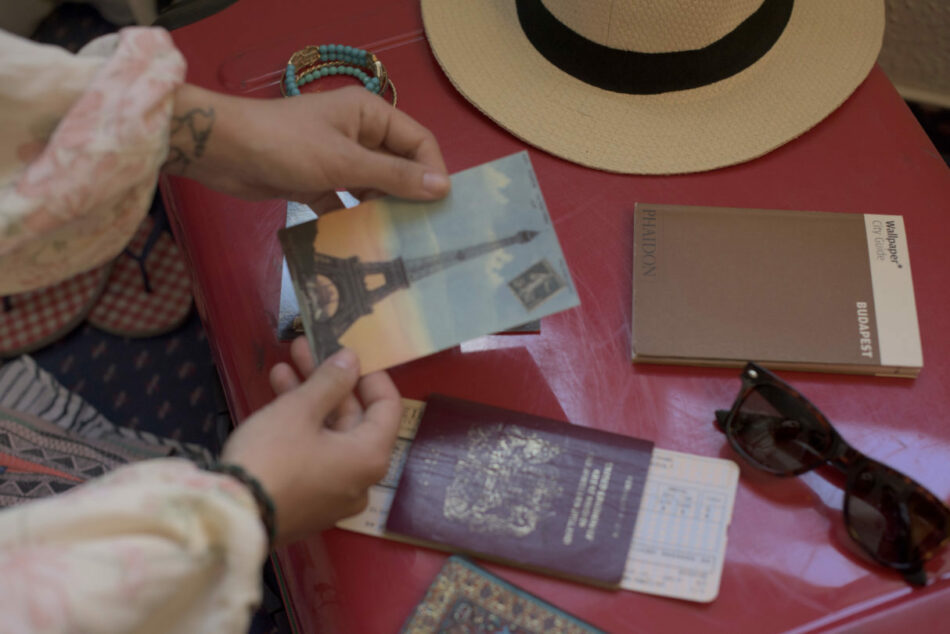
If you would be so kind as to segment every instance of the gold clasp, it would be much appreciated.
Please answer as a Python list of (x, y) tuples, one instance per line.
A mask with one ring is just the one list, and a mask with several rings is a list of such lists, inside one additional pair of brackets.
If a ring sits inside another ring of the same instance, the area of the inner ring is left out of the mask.
[(374, 54), (370, 54), (371, 61), (370, 64), (376, 77), (379, 81), (381, 88), (385, 88), (388, 80), (388, 75), (384, 65), (382, 63)]

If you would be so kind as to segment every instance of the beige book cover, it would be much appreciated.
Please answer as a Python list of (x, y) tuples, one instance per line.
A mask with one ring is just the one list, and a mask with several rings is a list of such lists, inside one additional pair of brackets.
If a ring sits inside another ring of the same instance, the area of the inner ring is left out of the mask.
[(794, 369), (916, 377), (923, 363), (906, 236), (901, 215), (886, 215), (638, 204), (634, 212), (632, 354), (634, 362), (737, 366), (751, 360), (776, 369)]

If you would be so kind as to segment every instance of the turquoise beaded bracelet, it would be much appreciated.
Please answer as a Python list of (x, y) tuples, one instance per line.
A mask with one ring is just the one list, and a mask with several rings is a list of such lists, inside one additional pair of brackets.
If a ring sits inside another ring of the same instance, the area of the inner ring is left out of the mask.
[(392, 102), (395, 107), (397, 98), (395, 87), (381, 61), (373, 54), (363, 49), (337, 44), (309, 46), (295, 52), (288, 61), (280, 86), (282, 95), (286, 97), (299, 95), (301, 86), (325, 77), (341, 75), (353, 77), (361, 81), (365, 88), (371, 92), (382, 96), (388, 88), (392, 94)]

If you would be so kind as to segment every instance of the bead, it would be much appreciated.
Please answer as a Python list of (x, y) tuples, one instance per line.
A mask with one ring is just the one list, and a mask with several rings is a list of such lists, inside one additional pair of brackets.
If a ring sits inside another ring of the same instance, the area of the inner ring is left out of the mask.
[[(381, 95), (389, 84), (381, 81), (376, 74), (375, 57), (366, 50), (342, 44), (322, 44), (311, 48), (316, 49), (318, 57), (314, 60), (311, 56), (304, 67), (299, 78), (297, 76), (297, 67), (288, 61), (282, 83), (284, 96), (296, 96), (301, 94), (300, 87), (324, 77), (339, 75), (357, 78), (368, 91)], [(392, 99), (395, 106), (395, 92)]]

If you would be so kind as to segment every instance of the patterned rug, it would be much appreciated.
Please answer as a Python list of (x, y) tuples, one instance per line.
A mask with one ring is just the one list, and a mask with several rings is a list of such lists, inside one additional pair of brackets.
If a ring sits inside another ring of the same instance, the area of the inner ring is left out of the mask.
[[(163, 437), (147, 431), (116, 426), (76, 392), (68, 390), (49, 373), (45, 371), (28, 355), (0, 364), (0, 412), (22, 415), (42, 422), (40, 427), (48, 427), (56, 432), (50, 439), (55, 440), (100, 443), (108, 447), (102, 451), (112, 452), (125, 457), (124, 462), (155, 457), (184, 457), (203, 467), (211, 464), (214, 459), (212, 452), (202, 445)], [(38, 453), (39, 441), (31, 440), (30, 455), (40, 463), (48, 464), (42, 451)], [(26, 458), (27, 454), (19, 455), (17, 448), (8, 436), (6, 444), (0, 438), (0, 445), (17, 457)], [(91, 477), (98, 475), (83, 471), (80, 475)], [(30, 422), (25, 419), (20, 422), (26, 426)]]
[(120, 426), (143, 433), (202, 446), (217, 454), (230, 426), (227, 410), (220, 395), (220, 389), (203, 329), (196, 314), (192, 313), (181, 327), (164, 335), (138, 339), (121, 337), (104, 332), (88, 324), (83, 325), (55, 343), (32, 354), (37, 364), (57, 378), (66, 388), (92, 405), (107, 419)]

